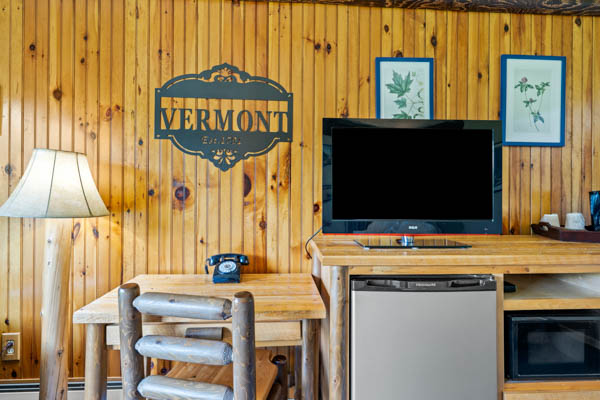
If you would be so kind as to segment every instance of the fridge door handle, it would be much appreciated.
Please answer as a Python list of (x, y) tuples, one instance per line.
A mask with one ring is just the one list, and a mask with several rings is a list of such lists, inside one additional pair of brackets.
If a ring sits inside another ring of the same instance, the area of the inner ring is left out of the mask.
[(452, 287), (472, 287), (481, 286), (481, 281), (478, 279), (456, 279), (458, 280), (453, 280), (449, 282), (449, 286)]

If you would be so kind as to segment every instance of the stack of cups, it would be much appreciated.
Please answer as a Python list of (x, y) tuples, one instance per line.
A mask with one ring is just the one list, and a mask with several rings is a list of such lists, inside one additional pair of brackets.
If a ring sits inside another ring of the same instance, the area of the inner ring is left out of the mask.
[[(565, 226), (566, 229), (577, 230), (585, 230), (585, 219), (582, 213), (575, 212), (573, 213), (569, 213), (566, 215)], [(541, 222), (545, 222), (551, 225), (551, 226), (560, 227), (560, 224), (558, 214), (544, 214), (540, 221)]]

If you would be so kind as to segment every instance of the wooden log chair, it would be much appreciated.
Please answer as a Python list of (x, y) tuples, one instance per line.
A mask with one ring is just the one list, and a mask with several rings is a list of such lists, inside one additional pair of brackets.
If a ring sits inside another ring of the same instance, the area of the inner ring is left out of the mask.
[[(123, 384), (123, 400), (148, 398), (155, 399), (250, 400), (260, 399), (282, 400), (287, 398), (287, 383), (286, 360), (284, 356), (277, 356), (271, 361), (271, 353), (267, 350), (255, 350), (255, 333), (254, 300), (250, 292), (239, 292), (235, 294), (233, 302), (228, 299), (210, 297), (150, 292), (140, 295), (140, 287), (133, 282), (121, 286), (118, 291), (121, 365)], [(232, 345), (224, 341), (213, 339), (221, 339), (222, 330), (210, 328), (190, 329), (186, 332), (186, 337), (177, 337), (150, 335), (142, 336), (142, 314), (209, 320), (226, 320), (232, 317)], [(174, 368), (169, 371), (166, 376), (157, 375), (144, 376), (144, 358), (177, 361)]]

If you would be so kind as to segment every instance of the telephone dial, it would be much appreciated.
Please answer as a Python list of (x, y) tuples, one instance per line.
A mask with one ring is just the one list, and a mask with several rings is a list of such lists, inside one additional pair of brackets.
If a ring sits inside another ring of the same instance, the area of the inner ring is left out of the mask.
[(205, 270), (208, 275), (208, 266), (215, 266), (213, 273), (213, 283), (240, 283), (241, 265), (248, 265), (249, 263), (248, 257), (242, 254), (231, 254), (220, 254), (209, 257), (206, 261)]

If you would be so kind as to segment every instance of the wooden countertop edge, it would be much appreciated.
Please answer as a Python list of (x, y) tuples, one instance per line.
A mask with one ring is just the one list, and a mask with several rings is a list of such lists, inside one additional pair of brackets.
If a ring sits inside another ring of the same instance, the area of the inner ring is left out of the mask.
[[(260, 323), (300, 321), (304, 319), (324, 319), (327, 315), (324, 307), (321, 309), (308, 312), (294, 312), (290, 313), (282, 312), (267, 313), (257, 313), (255, 321)], [(119, 323), (118, 316), (112, 314), (87, 312), (73, 313), (73, 324), (103, 324), (110, 325)], [(213, 324), (217, 321), (186, 319), (175, 319), (170, 321), (146, 322), (153, 324), (188, 324), (192, 323), (199, 324)], [(220, 321), (225, 323), (231, 323), (231, 319), (227, 321)]]
[(509, 393), (527, 393), (546, 392), (550, 391), (557, 392), (582, 391), (582, 390), (595, 391), (600, 391), (600, 380), (572, 380), (570, 381), (505, 381), (503, 391)]

